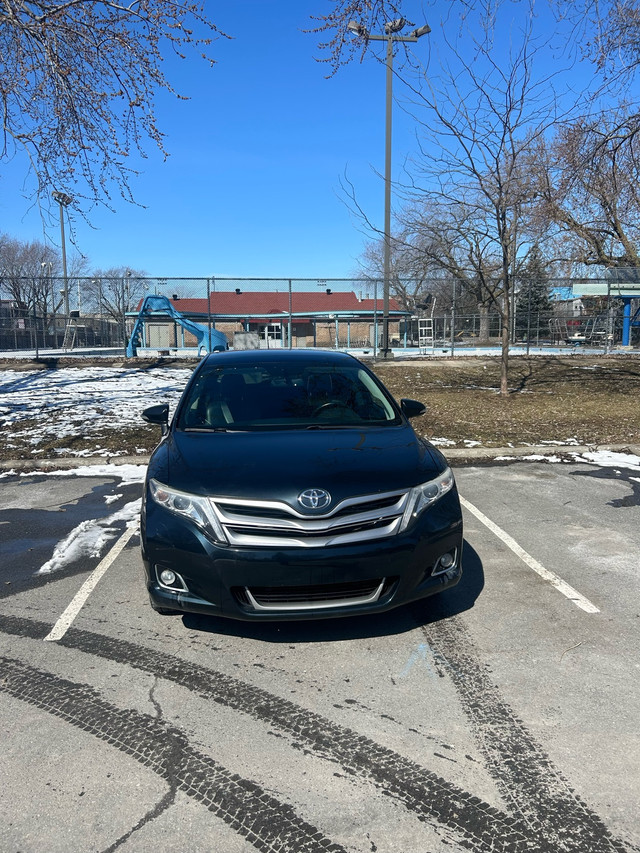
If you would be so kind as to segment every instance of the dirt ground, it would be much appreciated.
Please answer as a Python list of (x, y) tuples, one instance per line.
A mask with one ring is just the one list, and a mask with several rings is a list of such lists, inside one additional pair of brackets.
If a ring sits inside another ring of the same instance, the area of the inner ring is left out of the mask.
[[(444, 446), (462, 446), (474, 441), (487, 448), (549, 444), (610, 445), (640, 445), (640, 354), (585, 356), (577, 354), (558, 357), (512, 357), (510, 365), (510, 393), (505, 398), (499, 394), (500, 363), (496, 357), (394, 360), (371, 365), (398, 400), (404, 397), (421, 400), (427, 407), (427, 413), (413, 421), (416, 431), (430, 439), (445, 439)], [(59, 367), (112, 366), (136, 367), (142, 370), (161, 367), (194, 367), (197, 362), (172, 359), (143, 360), (59, 358), (43, 360), (37, 363), (17, 359), (0, 361), (0, 370), (54, 370)], [(100, 436), (101, 444), (115, 453), (131, 455), (151, 451), (158, 441), (158, 430), (141, 422), (140, 427), (124, 429), (116, 427)], [(0, 449), (0, 459), (30, 457), (30, 447), (23, 451)], [(84, 451), (85, 436), (70, 443), (75, 453)], [(54, 457), (56, 448), (54, 444), (43, 448), (42, 458)], [(6, 436), (18, 430), (5, 425), (3, 431)]]

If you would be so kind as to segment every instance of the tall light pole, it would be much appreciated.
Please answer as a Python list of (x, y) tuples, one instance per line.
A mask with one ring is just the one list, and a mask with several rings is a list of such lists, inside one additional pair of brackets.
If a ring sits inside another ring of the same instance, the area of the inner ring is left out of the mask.
[(66, 322), (68, 323), (70, 315), (69, 302), (68, 279), (65, 238), (64, 219), (64, 208), (68, 207), (73, 201), (71, 197), (64, 193), (59, 191), (54, 191), (52, 195), (54, 199), (59, 205), (62, 255), (64, 288), (63, 294), (64, 300), (64, 307)]
[[(128, 269), (125, 276), (122, 280), (122, 328), (125, 357), (127, 357), (127, 337), (126, 314), (130, 298), (130, 281), (132, 273)], [(125, 289), (125, 280), (126, 282), (126, 292)]]
[(383, 302), (383, 335), (381, 352), (385, 359), (390, 355), (389, 341), (389, 303), (391, 268), (391, 162), (392, 140), (392, 94), (393, 72), (393, 51), (395, 42), (417, 42), (420, 37), (431, 32), (431, 28), (426, 24), (414, 30), (407, 36), (397, 35), (408, 23), (404, 17), (385, 23), (384, 35), (370, 34), (364, 25), (355, 21), (350, 21), (347, 26), (350, 31), (368, 41), (386, 41), (386, 110), (385, 133), (385, 188), (384, 211), (384, 259)]
[[(43, 347), (46, 347), (46, 337), (48, 324), (47, 320), (48, 316), (48, 299), (49, 293), (52, 289), (52, 270), (53, 264), (51, 261), (45, 262), (44, 260), (41, 264), (43, 282), (42, 293), (44, 309), (43, 327), (42, 334)], [(55, 304), (52, 293), (52, 310), (55, 314)]]
[(92, 279), (92, 285), (97, 286), (98, 298), (98, 317), (100, 336), (100, 345), (104, 346), (104, 331), (102, 311), (102, 278)]
[(211, 352), (211, 326), (212, 322), (211, 311), (211, 281), (213, 281), (215, 290), (215, 276), (211, 276), (210, 278), (207, 278), (207, 318), (208, 330), (208, 347), (207, 345), (208, 352)]

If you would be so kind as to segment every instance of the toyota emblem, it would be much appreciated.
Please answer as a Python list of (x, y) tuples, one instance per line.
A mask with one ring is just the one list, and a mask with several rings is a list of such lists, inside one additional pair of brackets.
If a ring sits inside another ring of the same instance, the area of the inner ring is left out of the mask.
[(303, 508), (310, 509), (323, 509), (329, 506), (331, 502), (331, 496), (326, 490), (320, 489), (307, 489), (299, 494), (298, 501)]

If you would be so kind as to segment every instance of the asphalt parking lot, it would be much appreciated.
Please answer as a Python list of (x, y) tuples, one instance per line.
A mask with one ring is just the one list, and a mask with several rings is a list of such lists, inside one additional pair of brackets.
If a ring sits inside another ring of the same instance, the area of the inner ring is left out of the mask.
[[(591, 465), (518, 462), (455, 468), (465, 514), (464, 577), (457, 589), (384, 616), (290, 624), (235, 623), (197, 616), (161, 617), (147, 603), (131, 509), (140, 494), (140, 484), (102, 477), (7, 477), (0, 492), (0, 702), (3, 851), (222, 851), (440, 853), (456, 851), (601, 853), (639, 849), (637, 806), (640, 791), (639, 676), (640, 614), (638, 578), (640, 471)], [(68, 543), (66, 558), (51, 561), (57, 544), (78, 529), (82, 536)]]

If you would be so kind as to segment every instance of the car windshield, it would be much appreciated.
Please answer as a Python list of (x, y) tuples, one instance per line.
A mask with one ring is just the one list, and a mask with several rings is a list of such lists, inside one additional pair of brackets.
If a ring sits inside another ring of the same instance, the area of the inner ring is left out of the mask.
[(370, 374), (356, 363), (352, 366), (315, 365), (279, 362), (265, 364), (250, 364), (234, 367), (218, 364), (205, 367), (198, 373), (180, 408), (176, 428), (186, 430), (236, 430), (282, 428), (330, 428), (396, 424), (401, 421), (391, 402)]

